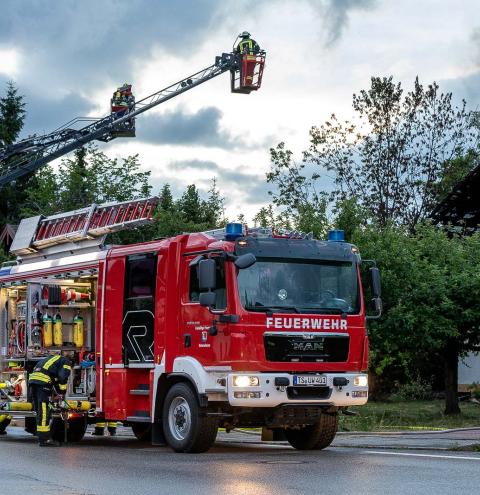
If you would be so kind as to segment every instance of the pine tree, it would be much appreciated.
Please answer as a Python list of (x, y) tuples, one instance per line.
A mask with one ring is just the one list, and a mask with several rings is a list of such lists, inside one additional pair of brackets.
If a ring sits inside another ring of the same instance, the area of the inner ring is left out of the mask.
[[(5, 96), (0, 98), (0, 147), (4, 147), (14, 143), (23, 127), (26, 112), (25, 107), (24, 97), (18, 94), (18, 90), (12, 81), (7, 83), (7, 88)], [(20, 215), (20, 207), (26, 200), (25, 188), (30, 179), (31, 175), (27, 175), (19, 179), (13, 183), (3, 187), (0, 196), (0, 229), (6, 223), (18, 223)], [(0, 165), (0, 175), (5, 174), (9, 169), (9, 165), (8, 160)]]
[(221, 221), (224, 216), (224, 198), (222, 197), (218, 188), (216, 178), (213, 178), (211, 187), (208, 192), (209, 194), (208, 198), (205, 204), (204, 217), (204, 222), (210, 225), (212, 228), (220, 226)]
[(160, 207), (165, 211), (173, 211), (174, 209), (174, 204), (173, 197), (171, 191), (170, 185), (169, 184), (165, 184), (162, 188), (160, 194)]
[(194, 184), (190, 184), (192, 185), (188, 185), (186, 190), (182, 196), (179, 201), (179, 208), (183, 218), (187, 222), (202, 223), (202, 210), (204, 209), (204, 205), (200, 197), (198, 190)]
[(0, 146), (2, 147), (10, 145), (15, 141), (23, 127), (26, 112), (25, 107), (24, 97), (18, 94), (18, 90), (12, 81), (7, 83), (7, 88), (6, 95), (0, 99)]

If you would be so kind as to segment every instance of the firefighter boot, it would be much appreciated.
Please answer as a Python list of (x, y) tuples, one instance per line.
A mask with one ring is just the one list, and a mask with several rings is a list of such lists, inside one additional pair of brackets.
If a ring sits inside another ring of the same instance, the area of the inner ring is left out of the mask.
[(95, 426), (94, 431), (92, 433), (93, 436), (104, 436), (104, 427), (101, 427)]
[(117, 427), (117, 422), (108, 422), (107, 425), (108, 432), (110, 436), (114, 436), (116, 435)]
[(39, 445), (41, 447), (59, 447), (60, 445), (60, 443), (55, 441), (51, 439), (46, 439), (48, 440), (40, 440)]

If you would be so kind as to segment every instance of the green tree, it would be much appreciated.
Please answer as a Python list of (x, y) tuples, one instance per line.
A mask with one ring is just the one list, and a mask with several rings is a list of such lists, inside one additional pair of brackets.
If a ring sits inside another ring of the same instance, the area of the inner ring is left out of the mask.
[(195, 185), (188, 185), (186, 189), (180, 198), (176, 200), (172, 197), (170, 186), (167, 184), (162, 187), (160, 194), (161, 201), (155, 216), (154, 237), (169, 237), (188, 232), (198, 232), (213, 229), (222, 226), (226, 221), (224, 217), (224, 199), (217, 187), (215, 179), (213, 181), (206, 200), (202, 199), (199, 191)]
[(224, 205), (225, 201), (220, 192), (218, 188), (216, 178), (213, 178), (211, 186), (208, 192), (208, 197), (205, 203), (204, 207), (203, 220), (207, 223), (213, 226), (221, 226), (222, 222), (224, 219)]
[(478, 145), (478, 128), (473, 124), (472, 113), (467, 111), (465, 101), (459, 107), (452, 103), (452, 93), (441, 93), (436, 83), (423, 87), (416, 78), (413, 90), (405, 93), (400, 83), (395, 83), (392, 77), (386, 78), (372, 77), (370, 88), (353, 96), (354, 121), (342, 122), (334, 115), (319, 127), (312, 127), (310, 131), (310, 148), (304, 152), (302, 163), (296, 163), (292, 158), (292, 152), (286, 149), (283, 142), (271, 151), (271, 170), (267, 175), (267, 180), (277, 187), (278, 195), (274, 195), (274, 201), (278, 204), (286, 203), (287, 207), (296, 208), (298, 203), (304, 203), (314, 206), (315, 211), (321, 209), (325, 193), (317, 193), (321, 186), (322, 173), (326, 171), (333, 173), (336, 186), (333, 196), (340, 200), (356, 198), (360, 205), (367, 209), (371, 218), (375, 218), (380, 226), (385, 226), (391, 221), (413, 228), (420, 221), (428, 217), (438, 199), (439, 184), (445, 179), (446, 164), (452, 164)]
[[(5, 147), (14, 143), (23, 127), (25, 116), (26, 114), (24, 97), (18, 94), (18, 90), (13, 82), (8, 82), (5, 95), (0, 98), (0, 148)], [(3, 187), (0, 194), (0, 230), (7, 223), (18, 223), (20, 216), (20, 207), (25, 200), (25, 188), (30, 179), (31, 174), (19, 179), (14, 183)], [(6, 173), (10, 170), (10, 160), (5, 160), (0, 165), (0, 176)]]
[(204, 205), (200, 197), (200, 194), (197, 187), (193, 184), (187, 186), (187, 188), (180, 199), (178, 203), (179, 211), (180, 211), (185, 222), (201, 223), (203, 219), (203, 214), (202, 209)]
[(39, 214), (48, 215), (85, 207), (93, 203), (101, 204), (112, 201), (124, 201), (148, 196), (151, 192), (151, 187), (149, 183), (150, 172), (141, 171), (137, 155), (119, 159), (110, 159), (93, 145), (85, 148), (78, 149), (71, 158), (63, 158), (57, 173), (48, 165), (36, 173), (36, 185), (28, 189), (28, 196), (22, 211), (22, 216), (30, 216)]
[(305, 159), (299, 163), (293, 159), (293, 153), (285, 147), (285, 143), (281, 142), (275, 148), (270, 148), (271, 164), (271, 170), (267, 174), (267, 181), (275, 185), (277, 190), (270, 193), (273, 197), (273, 202), (280, 210), (276, 223), (283, 226), (287, 224), (297, 230), (308, 232), (312, 231), (316, 237), (323, 237), (328, 229), (327, 209), (328, 203), (328, 194), (319, 188), (320, 174), (316, 171), (312, 171)]
[(459, 413), (457, 394), (457, 374), (458, 358), (469, 352), (478, 350), (480, 342), (480, 307), (477, 302), (480, 295), (480, 235), (464, 237), (449, 234), (428, 224), (418, 224), (415, 235), (402, 227), (391, 225), (381, 229), (371, 225), (355, 231), (354, 241), (359, 247), (363, 257), (376, 259), (382, 274), (384, 313), (381, 319), (371, 323), (370, 338), (372, 351), (371, 367), (378, 374), (388, 374), (393, 372), (405, 380), (410, 380), (429, 372), (436, 363), (443, 363), (444, 369), (447, 414)]
[(160, 196), (160, 207), (165, 211), (173, 211), (175, 206), (170, 186), (169, 184), (165, 184), (162, 188), (161, 191), (159, 198)]
[(14, 143), (23, 127), (25, 116), (26, 115), (24, 97), (18, 94), (18, 90), (13, 82), (8, 82), (5, 96), (0, 98), (0, 147), (4, 147)]

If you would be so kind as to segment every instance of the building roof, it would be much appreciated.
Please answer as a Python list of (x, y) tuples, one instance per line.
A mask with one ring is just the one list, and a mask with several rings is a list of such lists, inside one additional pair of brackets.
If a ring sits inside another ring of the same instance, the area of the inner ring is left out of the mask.
[(436, 206), (430, 217), (436, 222), (444, 224), (451, 224), (454, 226), (461, 226), (467, 231), (471, 232), (479, 229), (480, 221), (480, 164), (472, 170), (459, 182), (454, 187), (450, 194)]

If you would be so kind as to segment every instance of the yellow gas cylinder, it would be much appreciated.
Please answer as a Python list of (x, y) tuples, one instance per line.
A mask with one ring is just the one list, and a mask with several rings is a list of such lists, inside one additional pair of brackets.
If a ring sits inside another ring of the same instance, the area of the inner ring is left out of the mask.
[(73, 409), (73, 410), (85, 412), (90, 410), (92, 408), (92, 404), (88, 401), (81, 401), (67, 400), (66, 403), (69, 409)]
[(53, 321), (53, 341), (55, 346), (59, 346), (59, 347), (63, 345), (63, 324), (62, 319), (60, 313), (57, 313), (54, 318)]
[(73, 339), (75, 346), (79, 348), (83, 347), (84, 343), (84, 322), (83, 318), (79, 315), (74, 316), (73, 325)]
[(53, 321), (50, 315), (46, 314), (43, 317), (42, 328), (43, 342), (43, 346), (46, 347), (51, 347), (53, 344)]
[(9, 411), (32, 411), (33, 407), (32, 408), (32, 403), (26, 402), (9, 402), (7, 403), (6, 404), (6, 410)]

